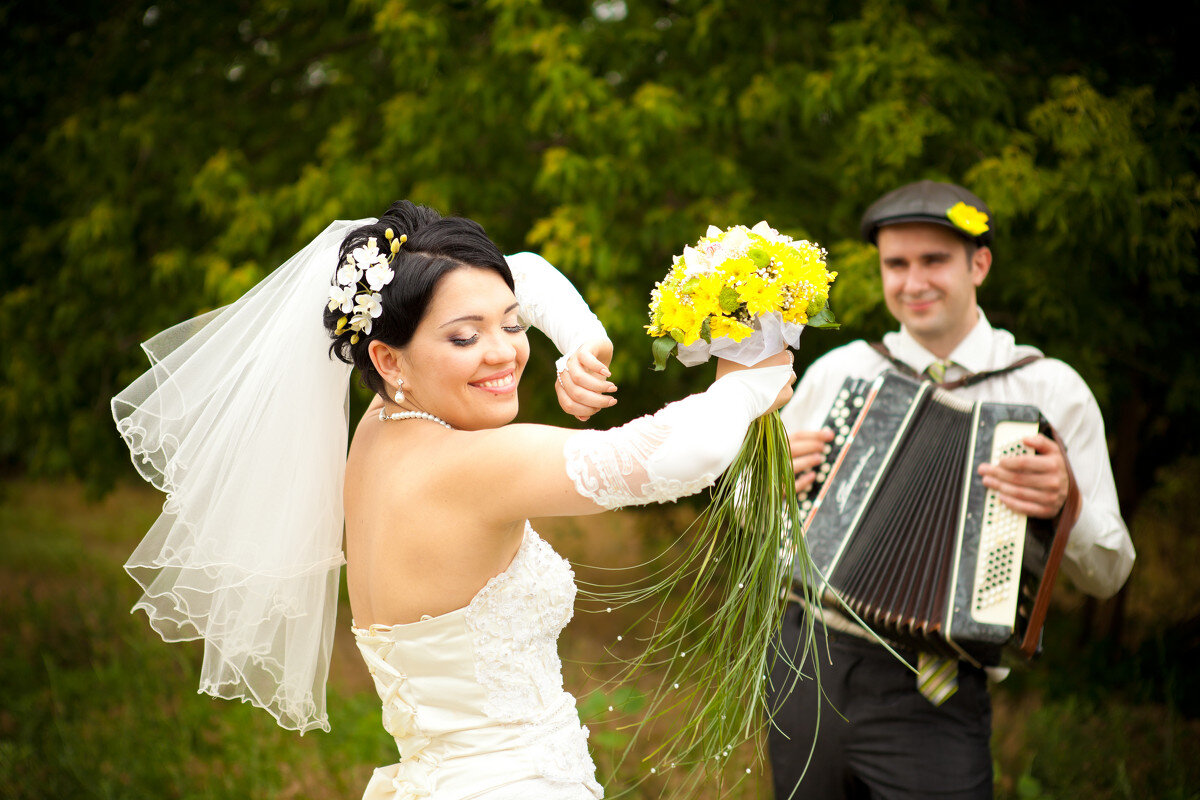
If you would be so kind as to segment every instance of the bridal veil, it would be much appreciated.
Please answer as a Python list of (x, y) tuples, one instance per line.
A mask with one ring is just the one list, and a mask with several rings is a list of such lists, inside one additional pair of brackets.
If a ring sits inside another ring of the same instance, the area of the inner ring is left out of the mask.
[(161, 515), (125, 565), (144, 593), (133, 609), (145, 611), (153, 628), (167, 641), (205, 639), (200, 691), (219, 697), (249, 701), (269, 711), (283, 727), (303, 731), (329, 728), (325, 706), (325, 686), (330, 660), (341, 566), (343, 518), (342, 489), (348, 432), (348, 382), (351, 366), (331, 357), (322, 315), (343, 237), (369, 220), (335, 222), (235, 303), (168, 329), (142, 345), (153, 366), (111, 401), (115, 421), (142, 477), (167, 494)]

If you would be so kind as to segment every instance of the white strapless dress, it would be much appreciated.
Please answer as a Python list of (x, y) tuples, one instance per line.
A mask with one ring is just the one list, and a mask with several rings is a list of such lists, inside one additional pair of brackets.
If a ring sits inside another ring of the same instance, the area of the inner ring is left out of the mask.
[(401, 761), (374, 771), (363, 800), (463, 800), (480, 797), (489, 800), (594, 800), (603, 796), (587, 746), (588, 730), (580, 724), (574, 697), (564, 690), (556, 639), (572, 616), (576, 590), (572, 569), (527, 524), (522, 544), (508, 569), (491, 579), (466, 607), (410, 624), (352, 629), (383, 704), (383, 728), (396, 739)]

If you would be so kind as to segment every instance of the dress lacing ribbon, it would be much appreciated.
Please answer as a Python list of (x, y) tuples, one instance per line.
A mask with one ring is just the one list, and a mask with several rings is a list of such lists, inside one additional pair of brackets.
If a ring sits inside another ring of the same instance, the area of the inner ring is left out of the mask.
[(427, 750), (432, 740), (422, 732), (417, 722), (416, 707), (400, 694), (408, 678), (385, 660), (394, 642), (382, 637), (360, 635), (360, 639), (376, 646), (360, 649), (382, 699), (382, 721), (384, 729), (395, 739), (402, 758), (398, 763), (376, 769), (364, 792), (363, 800), (418, 800), (431, 796), (434, 786), (433, 774), (441, 759)]

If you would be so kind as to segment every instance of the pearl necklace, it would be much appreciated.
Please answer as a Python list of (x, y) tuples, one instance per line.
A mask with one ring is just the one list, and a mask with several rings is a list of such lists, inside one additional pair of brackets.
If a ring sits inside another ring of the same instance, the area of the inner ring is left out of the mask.
[(453, 430), (453, 426), (435, 415), (420, 411), (412, 411), (396, 412), (389, 415), (382, 408), (379, 417), (381, 421), (411, 419), (424, 419), (435, 422), (450, 430)]

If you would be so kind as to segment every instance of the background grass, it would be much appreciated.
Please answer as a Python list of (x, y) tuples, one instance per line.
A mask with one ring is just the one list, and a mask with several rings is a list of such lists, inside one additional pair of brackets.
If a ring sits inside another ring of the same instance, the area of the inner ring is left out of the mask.
[[(24, 800), (35, 798), (358, 798), (374, 767), (395, 761), (395, 747), (380, 726), (378, 701), (352, 643), (344, 601), (329, 691), (331, 733), (299, 736), (281, 729), (261, 710), (196, 694), (200, 646), (163, 644), (138, 615), (127, 613), (138, 593), (120, 566), (158, 513), (161, 497), (144, 487), (124, 487), (94, 504), (77, 485), (10, 480), (0, 486), (0, 687), (0, 797)], [(1080, 644), (1081, 599), (1064, 588), (1057, 598), (1043, 659), (993, 688), (998, 798), (1200, 798), (1200, 728), (1192, 683), (1197, 679), (1186, 632), (1162, 631), (1114, 651), (1111, 643)], [(639, 758), (650, 743), (639, 743), (633, 758), (616, 765), (629, 737), (619, 721), (637, 712), (636, 687), (624, 686), (591, 692), (616, 670), (606, 655), (634, 612), (592, 613), (582, 606), (561, 641), (567, 688), (579, 697), (581, 714), (592, 731), (591, 746), (609, 795), (654, 799), (664, 792), (663, 776), (649, 777)], [(543, 535), (574, 562), (581, 582), (614, 577), (585, 565), (633, 565), (659, 552), (690, 519), (690, 509), (679, 507), (535, 523)], [(713, 781), (695, 797), (769, 797), (768, 770), (747, 747), (734, 756), (723, 793)], [(1178, 561), (1153, 562), (1138, 569), (1179, 570)], [(1133, 588), (1145, 583), (1161, 594), (1160, 582), (1140, 575)]]

